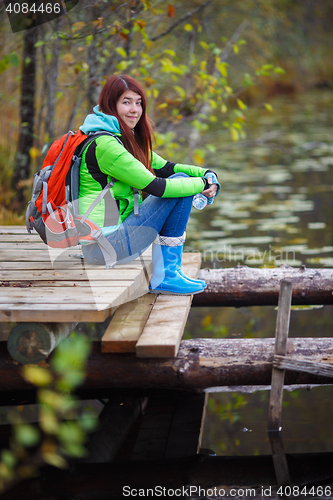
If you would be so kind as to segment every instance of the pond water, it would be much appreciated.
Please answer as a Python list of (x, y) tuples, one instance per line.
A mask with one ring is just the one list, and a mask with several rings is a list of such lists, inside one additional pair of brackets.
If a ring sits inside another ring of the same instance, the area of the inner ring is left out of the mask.
[[(187, 232), (186, 251), (201, 250), (203, 257), (202, 267), (213, 268), (232, 267), (239, 264), (255, 267), (275, 267), (285, 263), (296, 268), (303, 264), (309, 267), (333, 267), (333, 140), (333, 93), (329, 91), (315, 91), (310, 93), (279, 97), (272, 101), (274, 112), (270, 114), (253, 110), (250, 114), (247, 127), (248, 135), (246, 142), (225, 145), (210, 161), (210, 167), (218, 173), (222, 186), (221, 193), (212, 206), (201, 212), (193, 210)], [(269, 390), (256, 390), (252, 393), (228, 392), (210, 394), (204, 430), (202, 447), (214, 450), (218, 455), (246, 455), (269, 454), (271, 449), (266, 433), (268, 414)], [(287, 453), (333, 451), (333, 386), (284, 390), (284, 405), (282, 418), (284, 446)], [(274, 337), (276, 316), (275, 307), (220, 308), (192, 308), (186, 328), (186, 337)], [(292, 309), (290, 329), (290, 337), (323, 337), (332, 335), (333, 319), (333, 306)]]

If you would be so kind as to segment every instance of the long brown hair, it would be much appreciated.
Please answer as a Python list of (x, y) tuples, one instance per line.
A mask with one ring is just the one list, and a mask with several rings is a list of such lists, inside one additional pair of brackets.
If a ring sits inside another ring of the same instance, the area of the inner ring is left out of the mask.
[[(125, 147), (131, 154), (145, 165), (145, 167), (153, 173), (151, 165), (152, 145), (152, 129), (147, 116), (146, 111), (147, 100), (142, 86), (134, 79), (126, 75), (115, 75), (108, 80), (102, 90), (99, 99), (99, 106), (101, 111), (107, 114), (115, 116), (118, 120), (120, 127), (123, 142)], [(117, 103), (120, 98), (128, 89), (140, 95), (142, 102), (142, 114), (134, 129), (134, 134), (130, 127), (122, 120), (117, 111)]]

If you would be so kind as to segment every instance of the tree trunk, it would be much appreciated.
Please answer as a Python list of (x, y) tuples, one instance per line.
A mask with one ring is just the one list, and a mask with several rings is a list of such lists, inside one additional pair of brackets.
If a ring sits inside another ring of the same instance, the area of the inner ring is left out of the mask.
[(300, 305), (333, 304), (333, 269), (307, 269), (302, 266), (298, 269), (283, 265), (278, 268), (267, 268), (262, 269), (239, 266), (235, 268), (208, 270), (209, 269), (199, 271), (199, 277), (207, 282), (207, 288), (202, 293), (194, 295), (192, 306), (232, 306), (236, 307), (262, 305), (277, 305), (280, 286), (280, 282), (285, 279), (293, 283), (292, 305)]
[[(58, 76), (58, 64), (60, 49), (60, 40), (56, 38), (52, 40), (51, 47), (51, 56), (48, 63), (45, 45), (42, 48), (44, 76), (44, 91), (46, 98), (46, 106), (45, 129), (48, 136), (48, 140), (51, 144), (55, 139), (55, 109), (56, 95), (58, 86), (57, 82)], [(54, 34), (59, 30), (60, 19), (56, 19), (54, 22)], [(61, 132), (64, 133), (65, 129)]]
[(36, 87), (35, 85), (36, 65), (36, 45), (38, 35), (37, 28), (33, 28), (25, 31), (24, 35), (23, 62), (21, 89), (21, 97), (20, 110), (21, 126), (19, 136), (18, 148), (14, 168), (14, 172), (12, 181), (13, 187), (17, 194), (16, 200), (20, 208), (24, 203), (24, 189), (19, 185), (20, 181), (26, 180), (30, 174), (30, 150), (33, 145), (34, 137), (34, 123), (35, 111), (34, 107)]

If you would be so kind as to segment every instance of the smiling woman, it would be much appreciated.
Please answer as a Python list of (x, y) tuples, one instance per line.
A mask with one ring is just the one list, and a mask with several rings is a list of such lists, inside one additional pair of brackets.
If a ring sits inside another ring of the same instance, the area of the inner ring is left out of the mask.
[[(94, 107), (94, 114), (89, 114), (80, 128), (85, 134), (97, 131), (101, 134), (88, 145), (83, 153), (80, 169), (79, 208), (80, 214), (87, 214), (92, 203), (94, 207), (88, 217), (101, 227), (105, 239), (106, 249), (110, 244), (116, 255), (116, 262), (123, 263), (128, 262), (140, 255), (153, 243), (153, 272), (150, 284), (150, 291), (154, 293), (179, 294), (194, 294), (202, 292), (207, 284), (202, 280), (194, 280), (183, 274), (181, 267), (182, 250), (185, 239), (185, 232), (191, 209), (193, 196), (201, 192), (212, 200), (218, 194), (220, 187), (215, 173), (207, 169), (191, 165), (177, 164), (163, 159), (152, 151), (152, 129), (146, 113), (146, 96), (140, 84), (132, 78), (126, 75), (110, 77), (101, 93), (98, 106)], [(104, 264), (103, 248), (96, 243), (83, 246), (83, 255), (89, 264)], [(98, 198), (99, 203), (92, 202)]]
[(121, 119), (123, 119), (126, 124), (133, 129), (134, 129), (142, 115), (142, 100), (140, 95), (128, 89), (122, 96), (117, 103), (117, 111)]

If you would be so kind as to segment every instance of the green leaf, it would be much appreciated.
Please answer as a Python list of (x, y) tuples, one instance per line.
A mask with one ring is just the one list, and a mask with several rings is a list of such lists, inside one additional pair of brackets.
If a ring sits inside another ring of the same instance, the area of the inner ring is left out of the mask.
[(122, 47), (117, 47), (115, 50), (122, 58), (127, 59), (127, 54), (126, 50)]
[(275, 73), (280, 74), (285, 74), (285, 70), (283, 68), (279, 67), (275, 67), (274, 70)]
[(9, 65), (8, 56), (3, 57), (0, 61), (0, 74), (6, 70), (7, 70), (7, 69)]
[(37, 445), (40, 438), (40, 434), (37, 428), (29, 424), (16, 424), (14, 428), (15, 435), (17, 442), (23, 446), (29, 447)]
[(15, 67), (18, 67), (20, 59), (19, 58), (19, 54), (18, 56), (17, 52), (12, 52), (10, 60), (11, 64)]
[(7, 467), (12, 468), (16, 465), (17, 461), (17, 459), (12, 451), (5, 449), (4, 448), (1, 452), (1, 460)]
[(45, 42), (42, 40), (38, 41), (37, 41), (34, 46), (36, 47), (40, 47), (44, 45)]

